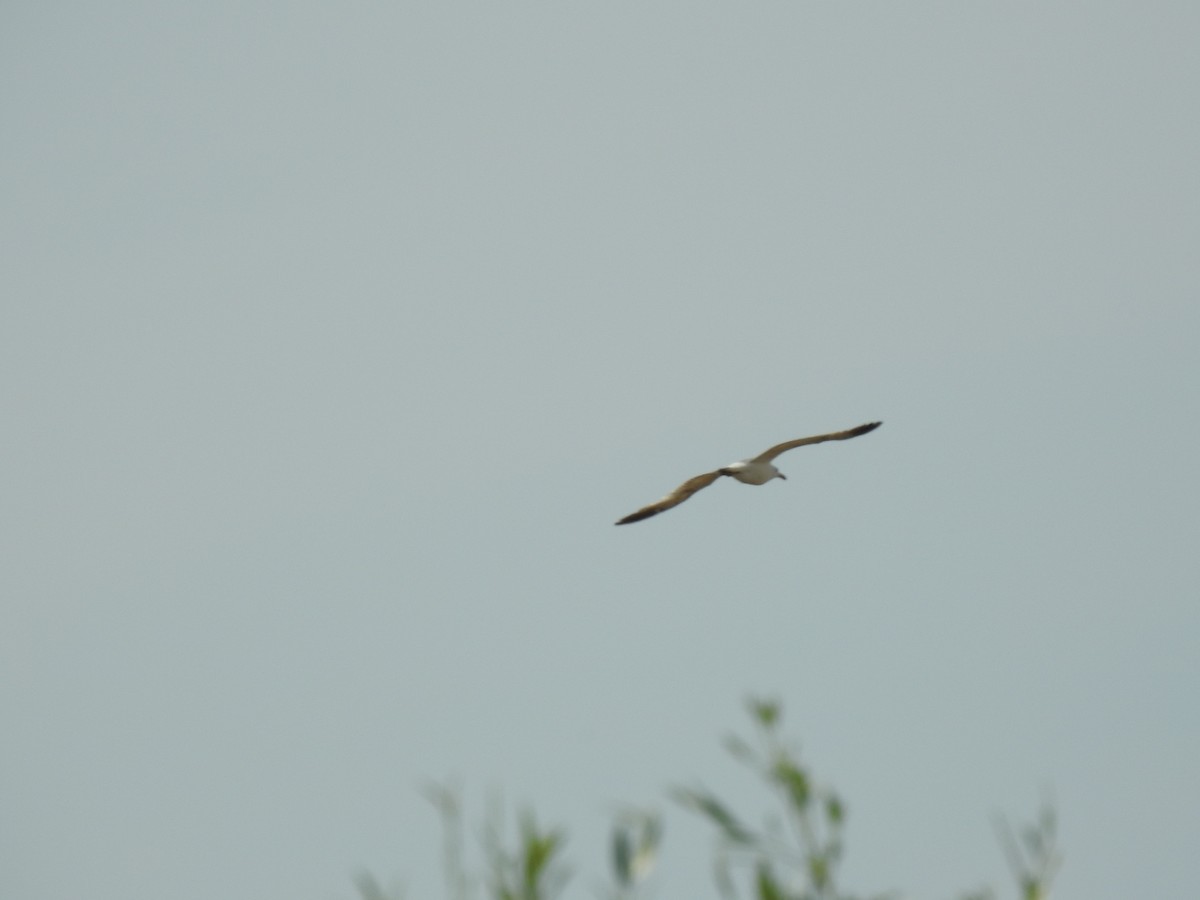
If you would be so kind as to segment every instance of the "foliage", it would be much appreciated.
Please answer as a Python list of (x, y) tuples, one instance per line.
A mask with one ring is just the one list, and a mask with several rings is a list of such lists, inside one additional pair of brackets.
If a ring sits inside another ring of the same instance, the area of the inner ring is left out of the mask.
[(725, 742), (732, 755), (753, 770), (771, 790), (782, 809), (782, 818), (770, 818), (762, 829), (753, 829), (734, 816), (716, 797), (703, 789), (677, 789), (673, 794), (680, 803), (710, 820), (717, 829), (718, 837), (714, 875), (720, 895), (728, 900), (741, 896), (736, 887), (738, 867), (751, 874), (749, 895), (764, 900), (855, 900), (854, 896), (838, 892), (837, 874), (844, 850), (843, 836), (846, 814), (844, 803), (835, 792), (820, 787), (779, 735), (780, 709), (775, 702), (754, 699), (747, 705), (758, 731), (757, 747), (733, 735)]
[[(838, 887), (838, 871), (844, 852), (845, 804), (835, 792), (819, 785), (791, 747), (780, 736), (781, 709), (774, 701), (752, 699), (747, 705), (758, 736), (754, 744), (732, 735), (725, 743), (732, 756), (754, 771), (772, 794), (781, 812), (768, 816), (761, 827), (751, 825), (705, 787), (676, 788), (669, 793), (673, 801), (710, 822), (717, 831), (712, 873), (722, 900), (861, 900)], [(443, 822), (446, 890), (450, 900), (471, 900), (482, 886), (486, 900), (553, 900), (561, 896), (571, 873), (561, 858), (567, 835), (561, 828), (542, 828), (530, 810), (518, 812), (516, 848), (507, 848), (502, 803), (493, 803), (481, 838), (486, 868), (481, 876), (473, 879), (465, 862), (465, 839), (459, 790), (434, 784), (425, 793), (438, 810)], [(606, 891), (613, 900), (636, 900), (645, 895), (662, 841), (663, 823), (658, 813), (630, 809), (617, 816), (611, 835), (612, 885)], [(1056, 843), (1056, 817), (1048, 804), (1035, 823), (1016, 834), (1006, 819), (996, 819), (997, 834), (1019, 892), (1017, 900), (1047, 900), (1061, 860)], [(360, 874), (355, 881), (361, 900), (401, 900), (402, 890), (385, 891), (369, 873)], [(962, 895), (960, 900), (998, 900), (992, 889)], [(899, 898), (899, 893), (873, 894), (868, 900)]]

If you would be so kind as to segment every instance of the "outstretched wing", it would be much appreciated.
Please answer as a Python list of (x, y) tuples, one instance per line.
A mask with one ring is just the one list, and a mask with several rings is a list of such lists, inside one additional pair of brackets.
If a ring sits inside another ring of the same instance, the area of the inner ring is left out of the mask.
[(659, 500), (619, 520), (615, 524), (620, 525), (640, 521), (658, 514), (682, 503), (698, 491), (710, 485), (722, 474), (718, 470), (693, 477), (686, 481), (670, 493)]
[(785, 442), (774, 446), (751, 460), (758, 463), (769, 463), (782, 453), (801, 446), (835, 440), (844, 440), (860, 436), (874, 430), (880, 426), (883, 422), (871, 422), (844, 431), (808, 437)]

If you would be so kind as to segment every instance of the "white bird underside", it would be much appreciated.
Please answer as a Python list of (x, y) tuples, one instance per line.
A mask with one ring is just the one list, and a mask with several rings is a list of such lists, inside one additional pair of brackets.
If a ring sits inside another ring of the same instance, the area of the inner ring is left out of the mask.
[(835, 440), (844, 440), (863, 435), (878, 428), (882, 423), (877, 421), (861, 425), (844, 431), (808, 437), (785, 442), (772, 447), (755, 457), (737, 462), (717, 470), (693, 477), (662, 498), (619, 520), (614, 524), (621, 525), (643, 520), (670, 509), (685, 501), (698, 491), (712, 484), (715, 480), (723, 475), (729, 476), (745, 484), (762, 485), (776, 478), (787, 479), (771, 462), (784, 452), (802, 446)]

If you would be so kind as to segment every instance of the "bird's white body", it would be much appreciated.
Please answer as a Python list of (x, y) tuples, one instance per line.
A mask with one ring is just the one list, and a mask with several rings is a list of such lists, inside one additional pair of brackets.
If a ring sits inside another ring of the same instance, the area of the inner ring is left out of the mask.
[(772, 463), (749, 459), (736, 462), (719, 470), (722, 475), (730, 476), (743, 483), (753, 485), (762, 485), (776, 478), (787, 479)]

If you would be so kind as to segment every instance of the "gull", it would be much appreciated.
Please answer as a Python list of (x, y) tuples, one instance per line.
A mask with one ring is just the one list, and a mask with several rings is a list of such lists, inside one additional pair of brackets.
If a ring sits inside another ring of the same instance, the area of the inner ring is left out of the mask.
[(693, 477), (662, 498), (618, 520), (615, 524), (620, 525), (641, 521), (679, 505), (698, 491), (710, 485), (720, 476), (729, 476), (745, 484), (762, 485), (776, 478), (787, 480), (786, 476), (773, 465), (773, 460), (784, 452), (802, 446), (836, 440), (846, 440), (866, 434), (878, 428), (883, 422), (878, 421), (868, 423), (843, 431), (796, 439), (775, 445), (757, 456), (736, 462), (716, 470)]

